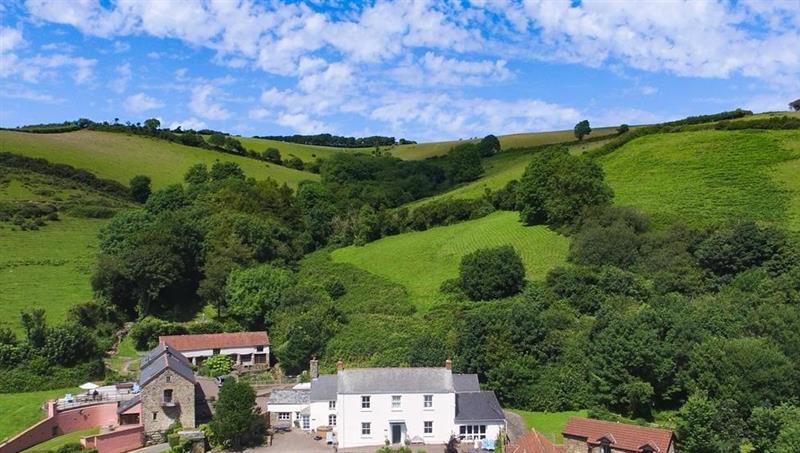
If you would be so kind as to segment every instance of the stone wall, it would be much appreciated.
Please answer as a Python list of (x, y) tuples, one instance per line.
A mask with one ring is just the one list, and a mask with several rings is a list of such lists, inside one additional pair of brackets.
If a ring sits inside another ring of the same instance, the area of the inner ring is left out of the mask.
[[(195, 428), (195, 384), (170, 369), (166, 369), (154, 379), (143, 386), (141, 394), (141, 421), (144, 427), (146, 443), (157, 443), (166, 440), (162, 434), (177, 421), (185, 428)], [(171, 406), (163, 404), (164, 390), (172, 389), (172, 400), (175, 404)]]

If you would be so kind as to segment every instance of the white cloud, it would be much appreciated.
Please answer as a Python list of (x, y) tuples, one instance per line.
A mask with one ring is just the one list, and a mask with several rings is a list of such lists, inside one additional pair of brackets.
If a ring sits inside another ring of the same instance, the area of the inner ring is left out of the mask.
[(132, 72), (130, 63), (127, 62), (115, 68), (115, 75), (113, 79), (110, 83), (110, 86), (113, 91), (120, 94), (126, 91), (129, 84), (132, 78)]
[(390, 71), (391, 76), (398, 82), (405, 85), (439, 87), (443, 85), (450, 86), (477, 86), (509, 80), (513, 75), (505, 60), (479, 60), (475, 61), (444, 57), (428, 51), (418, 62), (408, 61)]
[(46, 93), (42, 93), (17, 84), (9, 84), (2, 90), (0, 90), (0, 97), (11, 99), (16, 99), (51, 104), (64, 102), (64, 100)]
[(126, 98), (124, 105), (126, 109), (132, 112), (139, 113), (150, 110), (157, 109), (164, 107), (164, 104), (160, 101), (143, 93), (137, 93)]
[(297, 114), (289, 114), (285, 113), (278, 116), (276, 122), (281, 125), (291, 128), (301, 134), (311, 134), (327, 132), (333, 132), (332, 128), (321, 121), (315, 120), (310, 117), (306, 114), (301, 113)]
[(122, 41), (114, 41), (113, 44), (113, 48), (114, 52), (118, 53), (122, 53), (127, 52), (131, 48), (130, 44), (127, 43)]
[(18, 29), (8, 27), (0, 26), (0, 55), (13, 50), (24, 44), (22, 32)]
[(192, 89), (191, 99), (189, 105), (193, 113), (203, 118), (211, 120), (224, 120), (230, 117), (231, 113), (220, 104), (214, 101), (214, 96), (217, 92), (217, 88), (213, 85), (207, 83), (196, 86)]
[(191, 117), (182, 121), (175, 121), (170, 124), (169, 129), (173, 130), (179, 127), (183, 130), (199, 130), (207, 128), (206, 123), (194, 117)]

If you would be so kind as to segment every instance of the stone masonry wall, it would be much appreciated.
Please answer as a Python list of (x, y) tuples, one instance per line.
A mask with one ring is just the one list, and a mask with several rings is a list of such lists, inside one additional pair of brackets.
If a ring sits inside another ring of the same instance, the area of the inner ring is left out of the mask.
[[(178, 420), (184, 428), (195, 428), (195, 385), (170, 369), (166, 370), (144, 386), (141, 395), (142, 410), (141, 415), (141, 421), (144, 426), (145, 436), (149, 444), (165, 440), (163, 433)], [(163, 397), (165, 389), (173, 389), (172, 400), (178, 404), (171, 407), (162, 405)]]

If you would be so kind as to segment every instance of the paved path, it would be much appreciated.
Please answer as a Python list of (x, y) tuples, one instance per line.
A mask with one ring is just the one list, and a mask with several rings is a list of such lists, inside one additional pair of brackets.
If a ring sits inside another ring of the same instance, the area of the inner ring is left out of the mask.
[(129, 452), (130, 453), (160, 453), (166, 451), (170, 449), (169, 443), (162, 443), (153, 445)]

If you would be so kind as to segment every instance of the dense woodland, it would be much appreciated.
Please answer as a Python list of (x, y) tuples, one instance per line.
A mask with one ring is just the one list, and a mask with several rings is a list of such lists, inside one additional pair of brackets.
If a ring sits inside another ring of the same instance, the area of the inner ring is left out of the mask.
[(360, 137), (348, 137), (328, 134), (307, 135), (301, 135), (297, 134), (289, 136), (254, 136), (257, 138), (310, 145), (352, 148), (366, 148), (380, 146), (393, 146), (399, 144), (412, 144), (417, 142), (407, 140), (402, 138), (398, 141), (393, 137), (380, 136)]
[[(554, 146), (535, 152), (522, 178), (477, 200), (443, 200), (409, 210), (401, 205), (476, 179), (483, 173), (481, 159), (499, 150), (499, 141), (491, 135), (478, 144), (461, 144), (444, 157), (410, 163), (380, 154), (338, 154), (319, 163), (320, 182), (303, 182), (296, 191), (271, 181), (248, 180), (236, 164), (197, 165), (188, 171), (183, 182), (152, 193), (140, 179), (139, 208), (118, 213), (100, 235), (100, 252), (92, 281), (97, 300), (74, 308), (64, 324), (48, 324), (40, 311), (23, 312), (25, 339), (0, 331), (0, 391), (62, 385), (79, 377), (97, 377), (103, 374), (101, 358), (115, 329), (125, 320), (137, 320), (131, 335), (138, 349), (148, 349), (162, 334), (268, 329), (281, 367), (289, 374), (301, 374), (313, 354), (330, 370), (337, 359), (373, 366), (439, 366), (451, 356), (456, 371), (476, 373), (506, 407), (550, 411), (592, 408), (594, 416), (673, 424), (684, 453), (783, 452), (800, 443), (800, 250), (797, 240), (775, 227), (741, 219), (699, 230), (677, 223), (655, 229), (646, 214), (617, 204), (600, 166), (589, 157), (571, 155), (565, 147)], [(481, 250), (463, 258), (459, 277), (442, 285), (444, 301), (423, 315), (390, 288), (370, 291), (325, 261), (325, 252), (335, 247), (366, 243), (381, 237), (481, 217), (495, 210), (516, 210), (526, 225), (544, 224), (570, 237), (569, 264), (552, 270), (543, 282), (526, 281), (524, 265), (512, 247)], [(611, 152), (630, 136), (747, 115), (740, 111), (716, 117), (622, 131), (620, 137), (593, 155)], [(208, 322), (187, 322), (209, 304), (217, 315)], [(761, 127), (787, 128), (786, 123), (766, 122)]]

